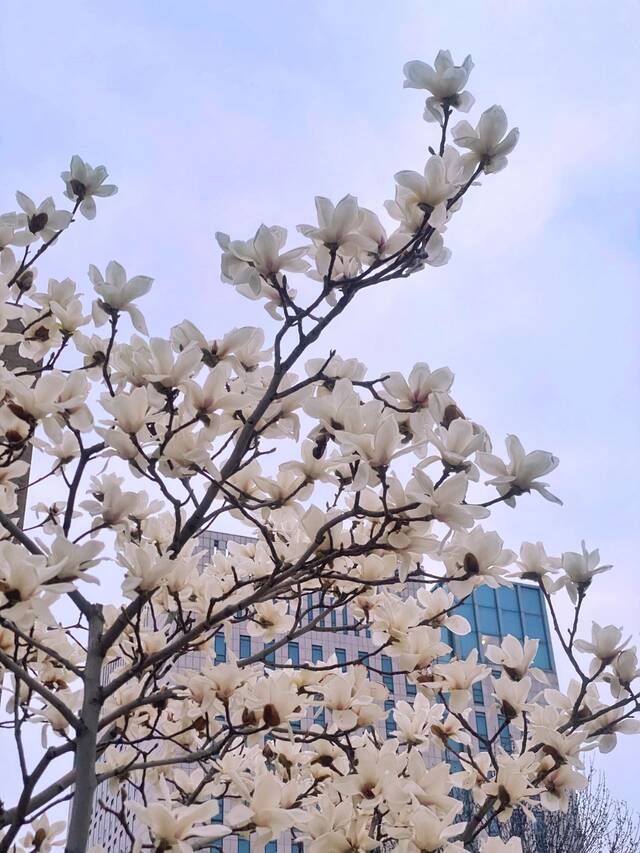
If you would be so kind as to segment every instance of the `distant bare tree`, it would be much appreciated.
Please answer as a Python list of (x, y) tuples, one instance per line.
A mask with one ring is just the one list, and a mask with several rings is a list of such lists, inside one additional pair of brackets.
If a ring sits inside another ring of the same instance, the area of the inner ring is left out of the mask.
[(583, 791), (572, 796), (567, 812), (541, 812), (535, 822), (527, 821), (521, 810), (515, 812), (510, 820), (500, 829), (504, 840), (515, 835), (520, 837), (524, 853), (638, 853), (640, 849), (640, 817), (626, 802), (616, 799), (608, 789), (604, 775), (592, 769), (589, 774), (589, 784)]

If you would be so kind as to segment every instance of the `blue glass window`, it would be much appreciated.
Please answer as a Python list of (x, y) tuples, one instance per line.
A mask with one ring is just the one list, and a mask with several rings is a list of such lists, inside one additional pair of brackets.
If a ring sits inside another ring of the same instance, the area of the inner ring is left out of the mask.
[(341, 667), (342, 671), (346, 671), (346, 650), (342, 648), (336, 648), (335, 651), (336, 658)]
[(307, 596), (308, 621), (311, 622), (314, 616), (313, 612), (314, 604), (313, 600), (313, 596), (310, 592)]
[(485, 585), (484, 585), (475, 589), (473, 596), (477, 605), (491, 607), (495, 609), (496, 607), (496, 603), (495, 590)]
[(344, 606), (342, 612), (342, 624), (345, 628), (344, 633), (348, 634), (348, 630), (346, 630), (346, 625), (347, 627), (349, 623), (348, 610), (346, 606)]
[(476, 630), (475, 618), (475, 614), (474, 609), (472, 603), (468, 602), (460, 606), (455, 609), (455, 614), (462, 616), (469, 621), (472, 630)]
[(363, 662), (364, 665), (366, 665), (368, 658), (368, 654), (366, 651), (358, 650), (358, 660)]
[(524, 617), (526, 635), (531, 638), (545, 639), (546, 637), (544, 625), (544, 621), (541, 615), (534, 615), (526, 613)]
[(534, 665), (545, 670), (551, 670), (551, 660), (548, 645), (545, 641), (540, 641), (537, 653), (534, 661)]
[(472, 685), (472, 689), (473, 699), (474, 703), (482, 705), (484, 701), (483, 693), (482, 684), (481, 682), (476, 682)]
[[(504, 750), (509, 753), (512, 753), (513, 749), (513, 745), (508, 725), (505, 728), (501, 730), (500, 735), (500, 742)], [(505, 717), (502, 715), (498, 715), (498, 726), (501, 727), (505, 724)]]
[(336, 611), (337, 610), (333, 609), (330, 614), (330, 619), (331, 627), (337, 627), (337, 618)]
[(383, 682), (385, 686), (390, 693), (394, 693), (394, 681), (392, 673), (393, 667), (391, 658), (385, 655), (381, 655), (381, 666), (383, 673)]
[(371, 636), (371, 631), (368, 627), (365, 631), (365, 636), (367, 639), (371, 639), (372, 635)]
[(303, 843), (298, 841), (294, 841), (292, 844), (292, 848), (291, 849), (292, 853), (304, 853), (304, 847)]
[(500, 587), (497, 593), (499, 605), (502, 610), (519, 611), (518, 599), (516, 591), (514, 588)]
[(265, 853), (277, 853), (278, 849), (277, 841), (273, 840), (272, 839), (265, 847)]
[(471, 632), (471, 633), (461, 637), (459, 637), (457, 641), (459, 650), (459, 656), (466, 659), (471, 650), (478, 647), (477, 633)]
[(251, 853), (250, 842), (248, 839), (243, 838), (239, 838), (237, 848), (238, 853)]
[(224, 798), (219, 798), (217, 802), (218, 804), (218, 811), (216, 815), (212, 819), (212, 823), (223, 823), (224, 819)]
[(386, 700), (384, 704), (385, 711), (388, 711), (387, 716), (385, 722), (385, 726), (387, 738), (392, 737), (392, 734), (396, 727), (395, 722), (393, 715), (394, 703), (392, 700)]
[(459, 772), (462, 768), (462, 764), (456, 754), (462, 751), (462, 745), (454, 741), (449, 741), (449, 745), (445, 752), (445, 759), (453, 772)]
[(318, 663), (323, 661), (323, 655), (324, 655), (322, 646), (318, 645), (312, 645), (312, 663)]
[(264, 661), (265, 665), (273, 667), (275, 664), (275, 650), (271, 647), (273, 646), (273, 642), (264, 645), (264, 649), (272, 649), (264, 656)]
[(405, 675), (406, 693), (408, 697), (415, 697), (417, 693), (417, 686), (406, 678)]
[(251, 637), (247, 635), (240, 635), (240, 642), (239, 649), (240, 657), (243, 658), (250, 657), (252, 653), (251, 648)]
[(480, 631), (483, 633), (498, 636), (500, 632), (499, 631), (498, 616), (497, 609), (494, 607), (479, 606), (478, 609)]
[(518, 612), (502, 610), (501, 614), (502, 630), (503, 636), (510, 634), (520, 639), (523, 639), (523, 633), (520, 615)]
[(226, 644), (224, 635), (220, 632), (215, 635), (214, 640), (215, 662), (217, 664), (224, 663), (226, 660)]
[(287, 648), (287, 653), (288, 657), (291, 661), (294, 666), (298, 666), (300, 662), (299, 655), (299, 646), (297, 642), (289, 642)]
[(325, 726), (326, 722), (325, 711), (325, 707), (320, 707), (315, 714), (314, 719), (315, 723), (321, 726)]
[[(475, 711), (475, 715), (476, 725), (476, 729), (479, 735), (486, 738), (488, 735), (488, 731), (486, 717), (487, 716), (483, 713)], [(486, 751), (487, 747), (481, 740), (479, 743), (479, 749), (482, 751)]]
[(542, 604), (540, 592), (537, 588), (524, 587), (520, 587), (520, 596), (524, 612), (533, 614), (542, 615)]

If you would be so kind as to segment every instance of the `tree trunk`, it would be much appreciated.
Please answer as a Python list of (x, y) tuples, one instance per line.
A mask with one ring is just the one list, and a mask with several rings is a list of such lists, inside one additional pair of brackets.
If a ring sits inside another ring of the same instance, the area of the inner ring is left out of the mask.
[(87, 844), (96, 785), (96, 747), (100, 712), (102, 704), (101, 687), (101, 673), (103, 660), (100, 645), (104, 620), (101, 607), (97, 605), (91, 607), (88, 617), (88, 642), (86, 664), (84, 675), (84, 692), (82, 709), (80, 718), (81, 726), (77, 736), (74, 763), (75, 787), (67, 838), (65, 853), (85, 853)]

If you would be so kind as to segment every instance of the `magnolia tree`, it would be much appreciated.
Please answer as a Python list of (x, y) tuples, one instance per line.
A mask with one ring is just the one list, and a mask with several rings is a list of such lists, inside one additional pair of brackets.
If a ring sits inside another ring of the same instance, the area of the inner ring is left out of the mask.
[[(43, 851), (62, 843), (70, 853), (86, 850), (97, 787), (107, 782), (131, 850), (221, 849), (225, 835), (249, 838), (255, 850), (287, 831), (313, 853), (398, 849), (402, 853), (520, 850), (520, 841), (486, 837), (490, 822), (534, 809), (562, 810), (586, 781), (580, 756), (585, 749), (612, 750), (618, 734), (638, 729), (637, 657), (616, 627), (594, 625), (587, 641), (579, 614), (594, 577), (605, 570), (595, 549), (549, 556), (541, 543), (524, 543), (518, 556), (487, 526), (492, 505), (540, 498), (560, 503), (541, 481), (559, 462), (546, 451), (526, 452), (517, 436), (507, 436), (505, 458), (493, 452), (486, 430), (466, 416), (452, 396), (452, 371), (417, 363), (407, 377), (395, 372), (367, 378), (365, 365), (331, 351), (316, 359), (308, 352), (332, 322), (373, 288), (400, 287), (399, 279), (450, 260), (443, 238), (466, 194), (504, 168), (519, 136), (498, 105), (483, 112), (476, 125), (451, 120), (474, 105), (466, 86), (473, 62), (456, 66), (446, 50), (430, 65), (417, 61), (405, 65), (405, 86), (428, 91), (424, 117), (437, 131), (423, 172), (398, 171), (394, 199), (384, 205), (396, 228), (391, 232), (350, 194), (337, 203), (316, 197), (317, 224), (298, 226), (301, 246), (287, 249), (285, 228), (262, 225), (248, 241), (219, 234), (223, 280), (249, 299), (261, 301), (274, 322), (272, 337), (243, 325), (214, 340), (188, 320), (172, 328), (170, 339), (149, 336), (140, 303), (153, 280), (128, 274), (117, 261), (88, 271), (95, 295), (90, 313), (71, 279), (37, 281), (35, 264), (80, 214), (93, 220), (97, 199), (115, 194), (104, 167), (94, 168), (76, 156), (62, 176), (71, 211), (17, 193), (20, 209), (0, 219), (3, 349), (0, 408), (0, 660), (4, 673), (4, 751), (14, 745), (23, 784), (14, 801), (2, 804), (0, 851)], [(359, 661), (288, 664), (265, 669), (265, 651), (215, 666), (210, 654), (201, 669), (189, 671), (184, 660), (241, 621), (273, 650), (313, 629), (330, 631), (330, 611), (347, 606), (355, 633), (371, 630), (374, 643), (418, 689), (414, 703), (398, 702), (392, 738), (378, 734), (386, 691)], [(549, 688), (532, 666), (538, 641), (507, 637), (482, 658), (502, 666), (500, 678), (474, 652), (458, 660), (443, 640), (442, 628), (464, 635), (471, 627), (455, 610), (476, 588), (509, 586), (516, 577), (536, 582), (547, 602), (560, 647), (576, 673), (564, 692)], [(512, 755), (473, 728), (469, 712), (471, 688), (487, 682), (516, 742)], [(197, 536), (228, 518), (246, 524), (256, 543), (233, 547), (198, 571)], [(39, 480), (56, 499), (36, 503), (29, 527), (15, 513), (32, 450)], [(457, 750), (461, 772), (427, 758), (446, 747)], [(89, 586), (123, 579), (118, 600)], [(574, 607), (568, 630), (562, 627), (555, 596)], [(458, 789), (466, 789), (474, 808), (463, 816)], [(326, 709), (326, 725), (312, 724), (311, 707)], [(39, 753), (26, 733), (36, 726), (43, 737)], [(69, 801), (69, 824), (57, 820), (60, 801)], [(224, 821), (213, 821), (220, 797), (226, 798)]]

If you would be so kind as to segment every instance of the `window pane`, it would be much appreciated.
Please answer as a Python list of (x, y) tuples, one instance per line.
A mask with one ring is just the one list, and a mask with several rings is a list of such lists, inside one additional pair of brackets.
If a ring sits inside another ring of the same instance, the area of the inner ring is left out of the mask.
[[(486, 718), (485, 713), (475, 712), (476, 726), (477, 731), (480, 736), (487, 737), (488, 732)], [(487, 751), (487, 746), (480, 741), (479, 744), (479, 751)]]
[(480, 631), (487, 634), (498, 635), (499, 631), (497, 609), (488, 607), (482, 606), (478, 608), (479, 614)]
[(475, 621), (475, 617), (473, 605), (470, 603), (466, 603), (456, 608), (453, 612), (457, 615), (461, 615), (468, 620), (473, 630), (476, 628)]
[(237, 849), (238, 853), (251, 853), (250, 845), (250, 841), (241, 837), (238, 841), (238, 845)]
[(520, 593), (523, 609), (526, 613), (538, 614), (539, 616), (542, 612), (542, 604), (539, 590), (535, 588), (520, 587)]
[(323, 650), (322, 646), (318, 645), (312, 645), (312, 662), (317, 663), (323, 660)]
[[(265, 665), (269, 666), (269, 665), (273, 666), (275, 663), (275, 650), (271, 649), (264, 658)], [(269, 643), (264, 645), (264, 649), (269, 649), (274, 643)]]
[(336, 648), (335, 651), (336, 658), (341, 667), (343, 671), (346, 671), (346, 653), (345, 649), (341, 648)]
[(520, 616), (519, 612), (506, 611), (502, 610), (501, 615), (502, 630), (503, 636), (510, 634), (520, 639), (523, 639), (523, 633)]
[(542, 669), (547, 670), (551, 670), (551, 661), (548, 646), (546, 642), (540, 641), (538, 649), (534, 662), (534, 665)]
[(472, 649), (478, 648), (478, 643), (477, 636), (473, 631), (469, 634), (458, 638), (459, 656), (462, 658), (466, 658)]
[(482, 685), (481, 682), (475, 682), (472, 687), (473, 701), (477, 704), (483, 704), (484, 701)]
[(406, 691), (407, 697), (415, 697), (417, 693), (417, 686), (413, 683), (408, 680), (405, 675)]
[(517, 611), (519, 610), (517, 594), (515, 588), (500, 587), (497, 594), (498, 596), (498, 601), (500, 608), (504, 610)]
[(533, 638), (545, 639), (546, 637), (544, 627), (544, 622), (542, 616), (538, 616), (529, 614), (525, 614), (525, 632), (528, 637)]
[(298, 666), (300, 661), (299, 660), (299, 646), (297, 642), (289, 642), (287, 648), (287, 653), (288, 657), (291, 661), (294, 666)]
[(239, 647), (240, 657), (243, 658), (251, 656), (251, 637), (247, 635), (240, 635), (240, 645)]
[(477, 604), (480, 605), (494, 607), (496, 606), (495, 590), (485, 585), (478, 588), (473, 592), (473, 597)]
[(226, 661), (226, 644), (224, 636), (222, 633), (217, 633), (214, 638), (215, 662), (218, 663), (222, 663)]

